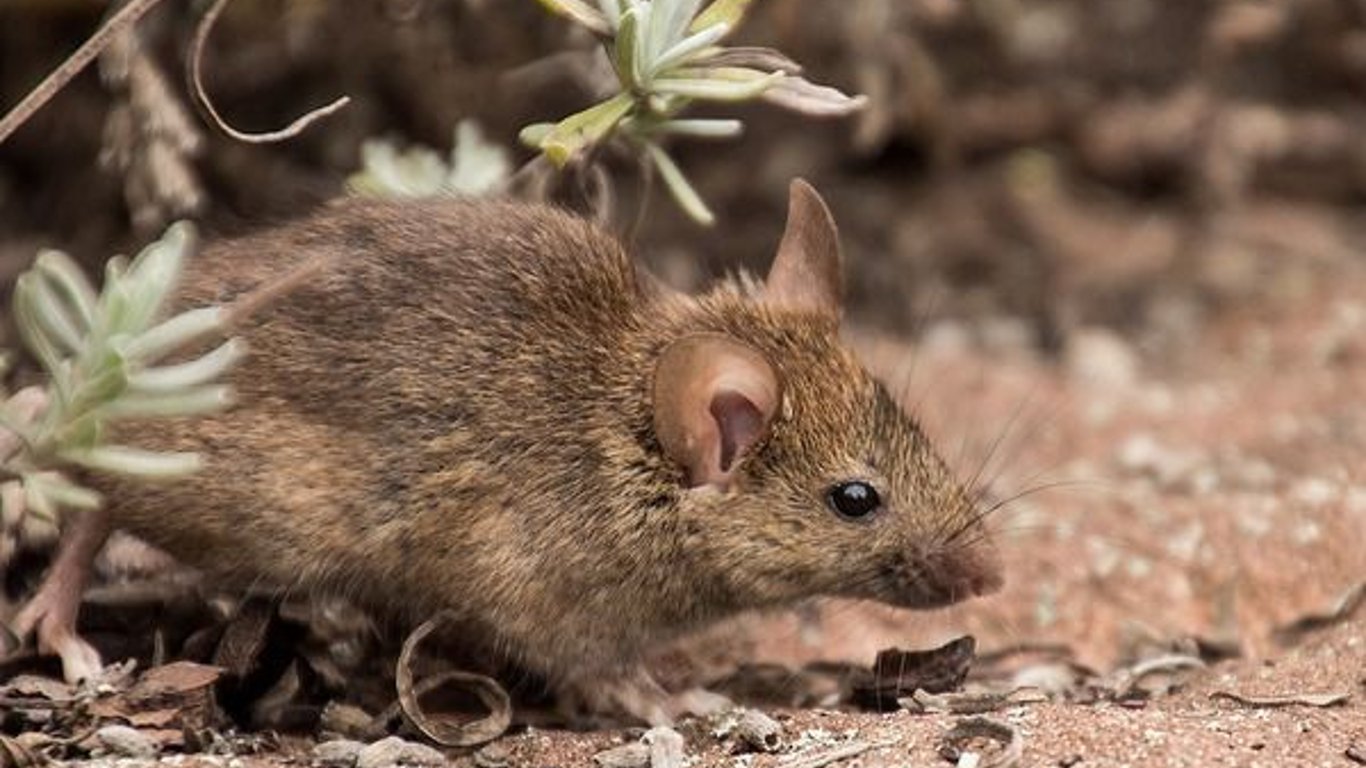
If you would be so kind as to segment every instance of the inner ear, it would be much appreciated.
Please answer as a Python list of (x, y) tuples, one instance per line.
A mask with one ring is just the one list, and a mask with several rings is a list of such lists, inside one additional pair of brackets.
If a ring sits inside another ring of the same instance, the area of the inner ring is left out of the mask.
[(738, 464), (766, 435), (780, 400), (780, 385), (775, 371), (763, 355), (750, 346), (724, 334), (697, 334), (675, 341), (664, 350), (656, 366), (654, 386), (654, 426), (664, 453), (684, 469), (689, 487), (708, 485), (723, 488), (728, 485)]
[(716, 394), (711, 402), (710, 412), (716, 423), (720, 438), (719, 469), (724, 473), (729, 473), (737, 459), (747, 448), (756, 444), (763, 434), (766, 424), (765, 416), (756, 405), (740, 392), (724, 391)]

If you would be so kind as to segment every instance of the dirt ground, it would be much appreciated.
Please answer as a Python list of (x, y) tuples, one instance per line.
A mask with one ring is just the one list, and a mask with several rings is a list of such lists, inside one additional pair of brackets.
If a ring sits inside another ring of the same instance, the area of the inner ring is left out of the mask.
[[(793, 175), (812, 177), (840, 220), (849, 262), (850, 342), (890, 384), (988, 506), (1008, 564), (1002, 593), (929, 615), (825, 602), (787, 615), (743, 618), (662, 655), (660, 671), (678, 683), (705, 683), (778, 718), (783, 746), (772, 755), (741, 750), (723, 721), (679, 724), (690, 766), (990, 765), (1000, 749), (979, 741), (964, 756), (945, 755), (943, 738), (969, 714), (857, 711), (841, 694), (882, 648), (928, 649), (969, 633), (978, 656), (966, 690), (1042, 694), (983, 713), (1018, 737), (1020, 766), (1366, 766), (1366, 484), (1359, 469), (1366, 458), (1366, 144), (1366, 10), (1339, 0), (1162, 3), (1049, 0), (988, 3), (776, 0), (758, 4), (744, 41), (783, 48), (819, 78), (872, 96), (869, 112), (847, 123), (818, 123), (746, 108), (747, 136), (736, 144), (679, 146), (677, 157), (721, 216), (711, 232), (690, 225), (656, 189), (638, 250), (675, 285), (694, 287), (726, 269), (764, 264), (781, 227), (782, 188)], [(210, 233), (237, 231), (289, 216), (339, 192), (364, 139), (384, 135), (448, 148), (455, 119), (474, 114), (505, 144), (520, 124), (582, 108), (593, 83), (573, 65), (546, 67), (540, 57), (583, 43), (528, 3), (373, 2), (342, 13), (316, 2), (242, 3), (218, 29), (211, 80), (225, 113), (264, 127), (343, 90), (358, 98), (353, 112), (282, 147), (245, 147), (200, 128), (202, 147), (173, 162), (189, 185), (148, 196), (139, 164), (107, 161), (121, 145), (109, 118), (131, 98), (93, 75), (84, 76), (0, 150), (0, 274), (7, 287), (40, 246), (60, 245), (89, 266), (145, 240), (170, 218), (195, 214)], [(111, 580), (89, 598), (90, 626), (110, 659), (123, 650), (149, 664), (183, 658), (251, 669), (229, 685), (191, 670), (174, 707), (95, 710), (154, 735), (165, 763), (218, 766), (300, 764), (338, 723), (321, 706), (343, 688), (372, 715), (392, 699), (392, 646), (349, 642), (356, 627), (316, 606), (281, 609), (256, 623), (229, 616), (238, 603), (164, 571), (150, 582), (110, 566)], [(0, 100), (10, 105), (94, 25), (100, 2), (0, 5)], [(0, 666), (0, 739), (46, 732), (43, 750), (61, 759), (132, 765), (158, 757), (90, 757), (88, 708), (73, 716), (64, 691), (17, 677), (54, 668), (23, 658)], [(455, 765), (578, 766), (641, 737), (641, 729), (572, 730), (524, 725), (480, 752), (448, 754)], [(144, 47), (165, 72), (179, 72), (191, 11), (168, 7), (149, 18)], [(15, 560), (4, 585), (12, 606), (42, 570), (43, 551)], [(619, 222), (632, 217), (637, 189), (629, 162), (613, 163)], [(207, 679), (238, 725), (200, 713)], [(0, 768), (28, 763), (0, 748)], [(225, 658), (227, 638), (250, 647)]]

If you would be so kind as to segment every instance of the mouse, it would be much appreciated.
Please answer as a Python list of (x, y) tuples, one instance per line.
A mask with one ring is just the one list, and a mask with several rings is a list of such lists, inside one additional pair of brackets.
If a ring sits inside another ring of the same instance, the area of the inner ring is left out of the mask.
[(155, 450), (195, 451), (206, 461), (199, 473), (167, 484), (95, 477), (107, 504), (97, 512), (71, 515), (45, 582), (13, 624), (19, 636), (36, 634), (40, 649), (61, 655), (69, 679), (99, 668), (98, 654), (75, 634), (75, 615), (91, 560), (112, 529), (127, 530), (219, 581), (338, 595), (410, 623), (446, 610), (489, 650), (539, 675), (559, 694), (651, 723), (666, 723), (715, 701), (664, 691), (642, 670), (642, 660), (661, 645), (741, 612), (783, 608), (819, 596), (860, 598), (911, 609), (932, 609), (995, 591), (1003, 584), (1000, 557), (979, 509), (917, 422), (841, 341), (845, 262), (832, 213), (811, 184), (791, 182), (785, 228), (765, 277), (736, 273), (697, 295), (674, 290), (637, 263), (616, 238), (583, 218), (551, 207), (511, 201), (345, 199), (283, 226), (209, 245), (190, 264), (178, 297), (181, 305), (230, 304), (271, 285), (288, 284), (237, 328), (249, 352), (230, 376), (237, 403), (221, 415), (118, 427), (114, 441)]

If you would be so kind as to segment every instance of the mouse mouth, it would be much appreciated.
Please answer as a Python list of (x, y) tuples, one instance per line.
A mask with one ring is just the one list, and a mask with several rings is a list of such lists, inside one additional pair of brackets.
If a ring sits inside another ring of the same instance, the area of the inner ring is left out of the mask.
[(974, 597), (989, 595), (1002, 588), (1003, 578), (998, 557), (993, 548), (979, 545), (968, 549), (958, 549), (922, 554), (898, 554), (878, 572), (873, 598), (895, 606), (921, 610), (943, 608)]

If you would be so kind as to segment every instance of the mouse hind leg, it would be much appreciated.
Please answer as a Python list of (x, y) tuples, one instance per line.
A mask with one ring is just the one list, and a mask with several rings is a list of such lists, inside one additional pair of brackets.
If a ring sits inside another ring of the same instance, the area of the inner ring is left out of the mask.
[(21, 641), (31, 635), (35, 636), (39, 652), (58, 655), (61, 659), (64, 677), (70, 682), (97, 678), (103, 667), (99, 653), (77, 634), (76, 624), (82, 597), (93, 568), (94, 560), (110, 533), (110, 515), (107, 509), (100, 508), (93, 510), (69, 513), (62, 530), (57, 553), (38, 590), (18, 612), (9, 628)]

